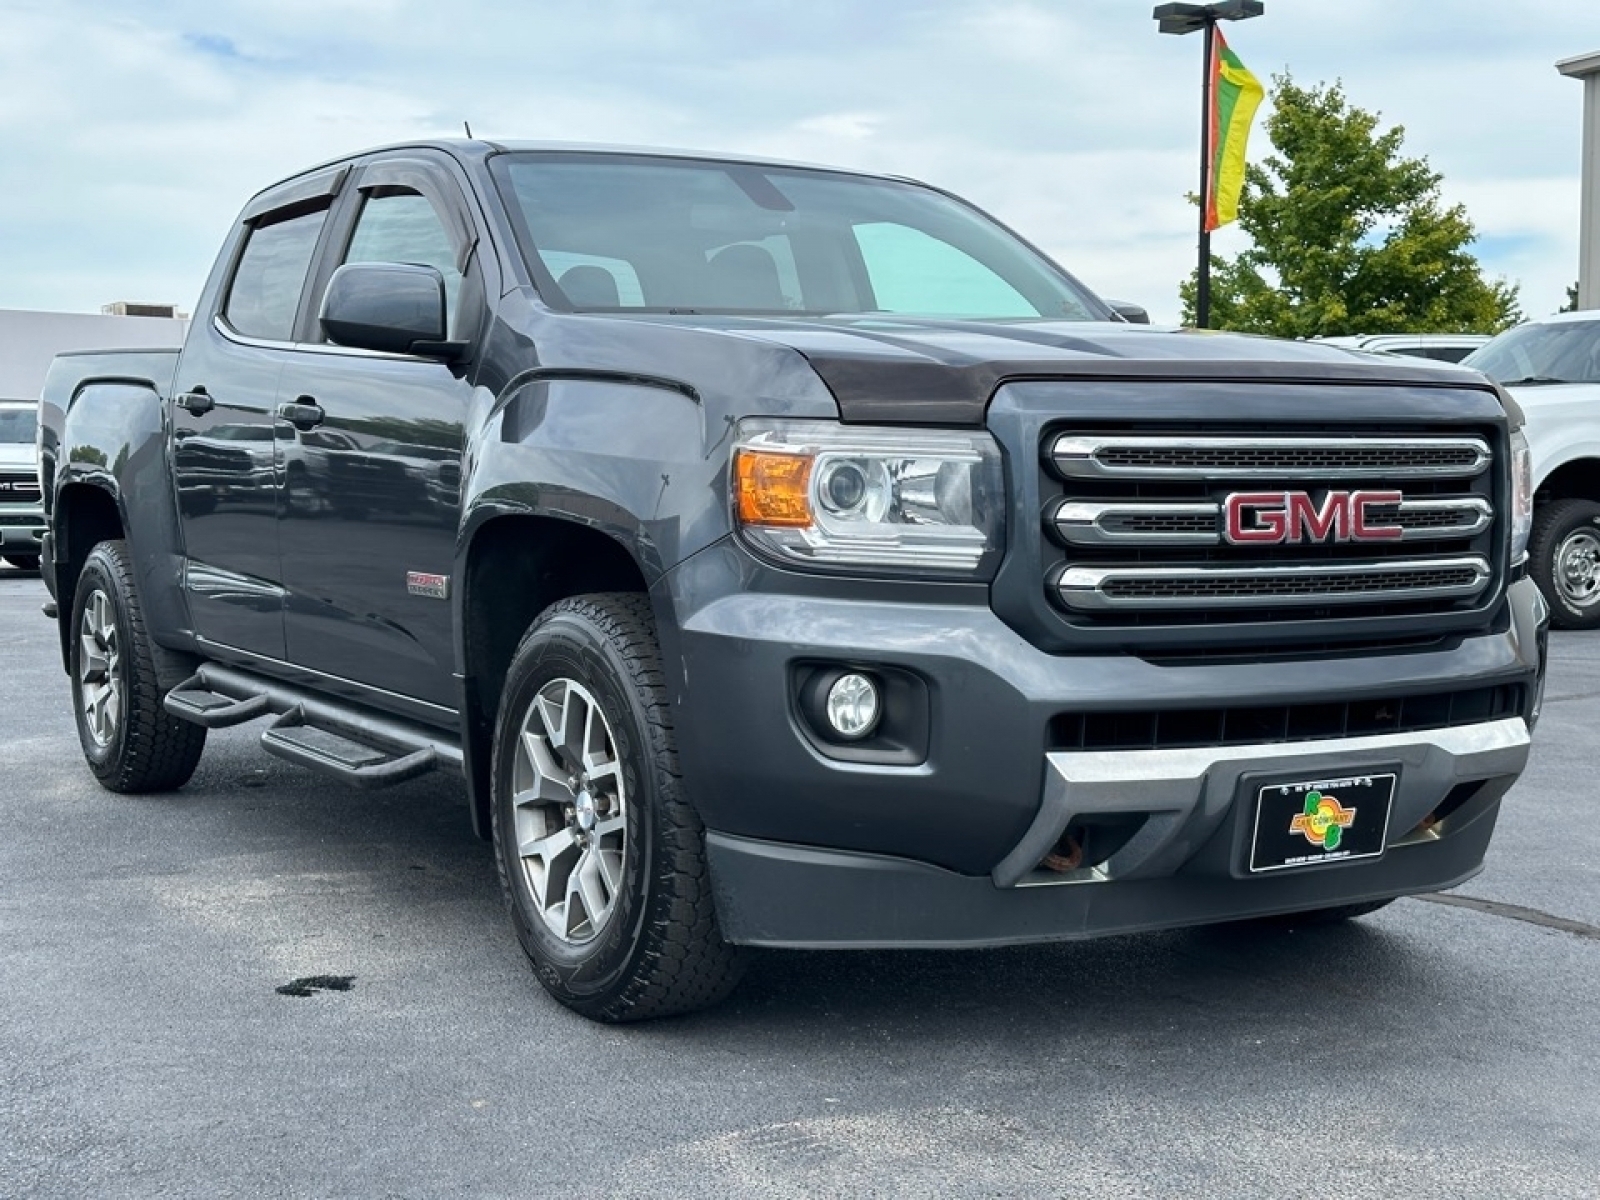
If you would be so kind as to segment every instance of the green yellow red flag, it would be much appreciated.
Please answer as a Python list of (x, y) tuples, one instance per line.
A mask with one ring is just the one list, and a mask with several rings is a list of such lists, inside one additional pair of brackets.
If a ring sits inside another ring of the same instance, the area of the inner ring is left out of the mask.
[(1214, 30), (1209, 76), (1208, 109), (1211, 154), (1204, 228), (1209, 231), (1236, 220), (1239, 199), (1244, 181), (1247, 139), (1254, 115), (1264, 95), (1264, 88), (1228, 46), (1220, 31)]

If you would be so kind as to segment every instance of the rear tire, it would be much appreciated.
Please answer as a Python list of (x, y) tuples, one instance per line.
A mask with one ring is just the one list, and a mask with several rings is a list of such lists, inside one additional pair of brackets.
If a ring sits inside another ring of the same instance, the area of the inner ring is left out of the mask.
[(154, 664), (154, 649), (142, 617), (131, 560), (124, 541), (101, 542), (90, 553), (76, 584), (70, 628), (70, 672), (77, 729), (86, 760), (101, 785), (117, 793), (144, 793), (174, 790), (188, 781), (197, 766), (204, 748), (206, 729), (166, 714)]
[(1549, 604), (1552, 624), (1565, 629), (1591, 629), (1600, 627), (1600, 503), (1581, 499), (1562, 499), (1549, 503), (1536, 511), (1529, 549), (1530, 573)]
[(502, 886), (518, 937), (540, 982), (560, 1004), (602, 1023), (633, 1021), (685, 1012), (715, 1004), (730, 992), (742, 974), (739, 954), (721, 936), (716, 920), (701, 824), (685, 795), (678, 765), (670, 706), (648, 602), (641, 594), (582, 595), (554, 604), (531, 626), (512, 658), (498, 714), (492, 768), (493, 834)]
[(27, 571), (38, 571), (40, 564), (40, 557), (36, 555), (7, 554), (2, 556), (7, 563), (20, 570)]

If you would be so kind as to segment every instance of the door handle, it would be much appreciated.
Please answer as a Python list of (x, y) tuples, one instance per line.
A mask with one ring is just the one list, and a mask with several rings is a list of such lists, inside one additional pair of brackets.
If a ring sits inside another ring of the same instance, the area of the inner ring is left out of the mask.
[(202, 416), (211, 411), (215, 406), (215, 401), (209, 395), (204, 387), (197, 386), (193, 390), (181, 393), (175, 397), (175, 404), (196, 416)]
[(276, 415), (303, 431), (309, 430), (322, 423), (325, 418), (325, 411), (311, 396), (299, 396), (296, 401), (280, 404), (276, 410)]

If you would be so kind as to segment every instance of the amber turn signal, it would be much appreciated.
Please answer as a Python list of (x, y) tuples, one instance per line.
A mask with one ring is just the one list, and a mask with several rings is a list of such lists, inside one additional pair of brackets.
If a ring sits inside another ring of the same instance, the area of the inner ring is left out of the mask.
[(746, 526), (805, 527), (813, 524), (809, 501), (809, 483), (813, 462), (812, 456), (738, 448), (735, 457), (735, 478), (738, 519)]

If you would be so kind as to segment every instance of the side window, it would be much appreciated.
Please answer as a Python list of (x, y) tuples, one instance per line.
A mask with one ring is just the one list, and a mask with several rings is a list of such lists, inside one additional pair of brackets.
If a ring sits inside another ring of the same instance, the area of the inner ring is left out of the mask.
[(1040, 311), (999, 275), (958, 248), (917, 229), (895, 223), (879, 222), (855, 225), (855, 232), (879, 311), (940, 315), (987, 317), (1038, 317)]
[(242, 335), (286, 342), (292, 338), (294, 321), (317, 240), (327, 215), (326, 209), (252, 227), (229, 289), (223, 315), (229, 325)]
[(456, 265), (456, 255), (445, 227), (429, 201), (417, 192), (395, 190), (368, 194), (363, 205), (345, 257), (344, 263), (379, 262), (405, 263), (433, 267), (440, 271), (445, 283), (449, 329), (455, 330), (463, 277)]

